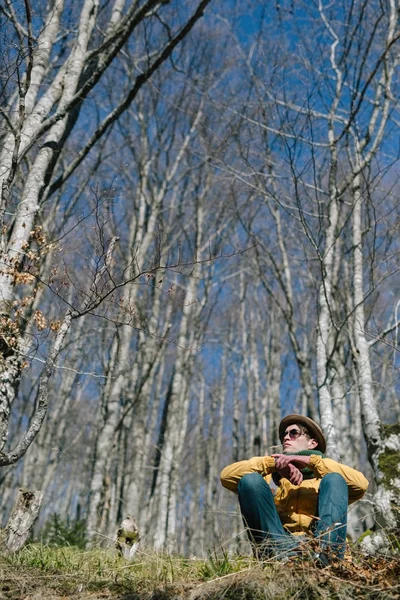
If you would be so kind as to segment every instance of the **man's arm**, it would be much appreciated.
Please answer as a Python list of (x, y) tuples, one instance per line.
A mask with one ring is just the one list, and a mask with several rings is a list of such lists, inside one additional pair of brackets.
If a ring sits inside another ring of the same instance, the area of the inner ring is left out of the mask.
[(277, 469), (285, 469), (291, 465), (295, 465), (299, 469), (301, 469), (309, 466), (310, 456), (277, 454), (274, 454), (273, 456), (275, 460), (275, 464)]
[(244, 475), (255, 472), (265, 477), (272, 474), (275, 470), (275, 459), (270, 456), (264, 456), (260, 457), (256, 457), (229, 465), (223, 469), (220, 476), (222, 485), (231, 491), (236, 492), (239, 481)]
[(328, 458), (323, 458), (318, 455), (305, 456), (297, 455), (274, 455), (277, 468), (283, 468), (292, 463), (299, 468), (309, 467), (317, 478), (321, 478), (327, 474), (335, 472), (341, 474), (346, 481), (349, 491), (349, 504), (361, 498), (364, 494), (368, 487), (368, 481), (361, 472)]

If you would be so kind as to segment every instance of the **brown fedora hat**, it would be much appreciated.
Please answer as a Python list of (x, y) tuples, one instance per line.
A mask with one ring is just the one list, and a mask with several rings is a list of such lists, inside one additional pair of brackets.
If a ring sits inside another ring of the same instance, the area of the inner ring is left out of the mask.
[(326, 449), (326, 440), (320, 426), (310, 418), (300, 415), (296, 414), (292, 414), (284, 417), (281, 422), (279, 426), (279, 437), (282, 443), (286, 428), (292, 424), (298, 424), (303, 426), (307, 429), (309, 433), (311, 438), (315, 439), (318, 443), (318, 450), (324, 453)]

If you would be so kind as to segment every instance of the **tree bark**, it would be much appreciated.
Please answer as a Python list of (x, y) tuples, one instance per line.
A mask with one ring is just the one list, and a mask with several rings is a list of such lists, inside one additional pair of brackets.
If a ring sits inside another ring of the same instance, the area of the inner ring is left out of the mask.
[(14, 506), (5, 530), (5, 548), (8, 553), (14, 553), (19, 551), (24, 545), (28, 538), (34, 523), (38, 516), (42, 500), (42, 492), (38, 491), (30, 491), (20, 488), (16, 502)]
[(369, 347), (365, 335), (365, 330), (362, 237), (362, 213), (363, 201), (360, 176), (354, 178), (353, 193), (354, 202), (353, 209), (353, 217), (354, 309), (354, 326), (353, 333), (355, 341), (355, 351), (353, 356), (355, 367), (361, 404), (361, 412), (364, 435), (367, 443), (368, 456), (374, 473), (374, 477), (377, 487), (374, 496), (377, 512), (377, 520), (383, 527), (387, 526), (393, 528), (399, 527), (400, 519), (400, 425), (396, 424), (384, 427), (381, 421), (373, 391), (373, 380), (369, 352)]

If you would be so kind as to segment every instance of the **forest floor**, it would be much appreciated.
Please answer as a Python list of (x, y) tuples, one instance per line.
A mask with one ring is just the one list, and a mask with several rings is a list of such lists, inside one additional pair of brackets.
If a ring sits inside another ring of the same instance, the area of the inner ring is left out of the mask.
[(130, 564), (108, 550), (80, 550), (70, 547), (53, 547), (37, 545), (28, 545), (17, 555), (10, 557), (0, 557), (0, 600), (223, 600), (237, 600), (332, 599), (339, 600), (360, 598), (389, 600), (400, 597), (400, 558), (369, 558), (358, 555), (342, 563), (322, 569), (316, 567), (310, 560), (292, 561), (285, 563), (268, 561), (261, 563), (247, 556), (229, 556), (224, 553), (214, 553), (206, 559), (189, 559), (142, 550)]

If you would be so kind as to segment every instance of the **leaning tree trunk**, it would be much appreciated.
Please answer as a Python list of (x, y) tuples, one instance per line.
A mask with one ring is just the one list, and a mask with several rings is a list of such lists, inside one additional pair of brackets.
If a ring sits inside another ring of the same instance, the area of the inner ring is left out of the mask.
[[(31, 166), (25, 180), (20, 201), (16, 210), (13, 224), (7, 245), (3, 244), (1, 248), (2, 261), (5, 267), (0, 274), (0, 311), (3, 321), (0, 328), (1, 344), (0, 351), (4, 357), (0, 364), (0, 450), (4, 445), (7, 437), (11, 406), (18, 390), (22, 364), (24, 360), (25, 343), (21, 332), (18, 327), (11, 338), (8, 329), (16, 324), (9, 315), (15, 295), (15, 275), (33, 230), (48, 172), (54, 167), (54, 160), (63, 139), (68, 133), (69, 119), (65, 116), (53, 125)], [(75, 94), (86, 59), (86, 51), (95, 22), (96, 12), (95, 4), (90, 0), (86, 0), (85, 7), (90, 16), (85, 14), (87, 21), (82, 20), (69, 60), (68, 76), (64, 80), (63, 85), (53, 85), (53, 91), (59, 98), (59, 109), (68, 104)], [(15, 142), (14, 152), (22, 152), (34, 137), (43, 113), (31, 113), (24, 124), (25, 112), (20, 110), (20, 122), (18, 126), (23, 134), (19, 143)], [(6, 151), (1, 155), (2, 175), (2, 190), (4, 205), (7, 200), (8, 190), (14, 176), (12, 164)], [(43, 74), (39, 64), (35, 63), (32, 67), (34, 90), (28, 91), (28, 107), (32, 108)], [(51, 28), (46, 33), (48, 46), (54, 43), (54, 27), (57, 28), (59, 13), (58, 7), (51, 22)], [(54, 96), (47, 93), (49, 106), (54, 104)], [(45, 102), (46, 94), (40, 100), (41, 105)], [(43, 52), (39, 57), (39, 61), (44, 59)], [(13, 344), (6, 343), (9, 338)]]
[(74, 401), (79, 402), (83, 389), (78, 387), (78, 398), (75, 399), (71, 392), (74, 388), (78, 377), (79, 363), (77, 358), (79, 350), (79, 343), (77, 352), (70, 355), (71, 364), (74, 364), (74, 370), (68, 370), (62, 373), (61, 385), (58, 381), (50, 391), (52, 399), (49, 413), (46, 418), (34, 444), (24, 461), (21, 479), (23, 487), (38, 488), (42, 490), (44, 496), (55, 474), (60, 456), (62, 443), (66, 438), (66, 433), (69, 423), (68, 414)]

